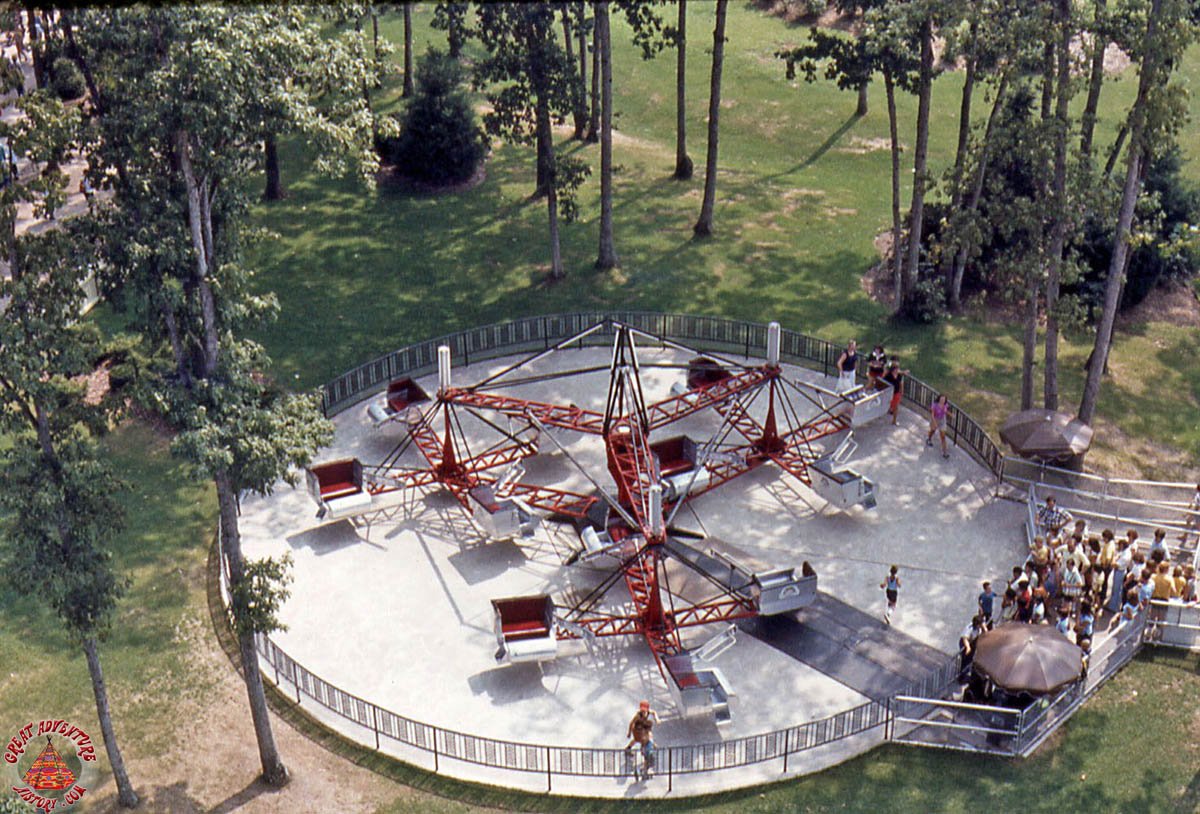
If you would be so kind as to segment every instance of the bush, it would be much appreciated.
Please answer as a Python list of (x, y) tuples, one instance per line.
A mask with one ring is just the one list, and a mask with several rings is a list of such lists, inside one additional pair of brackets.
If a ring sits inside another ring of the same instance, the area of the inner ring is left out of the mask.
[(923, 272), (911, 291), (903, 309), (903, 316), (913, 322), (924, 324), (933, 324), (946, 315), (946, 298), (944, 282), (931, 268), (927, 272)]
[(437, 51), (431, 49), (421, 60), (417, 73), (417, 93), (401, 117), (399, 136), (380, 139), (377, 148), (383, 161), (393, 165), (399, 174), (428, 184), (445, 185), (462, 182), (472, 177), (486, 154), (487, 143), (468, 100), (462, 89), (462, 69), (456, 61)]
[(67, 101), (81, 98), (86, 92), (86, 85), (84, 76), (72, 60), (66, 57), (58, 57), (51, 65), (51, 86), (60, 99)]

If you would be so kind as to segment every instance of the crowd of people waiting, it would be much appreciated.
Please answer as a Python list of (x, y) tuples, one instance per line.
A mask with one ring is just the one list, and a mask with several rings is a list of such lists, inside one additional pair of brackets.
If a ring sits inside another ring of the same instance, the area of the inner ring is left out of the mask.
[[(1129, 529), (1121, 539), (1109, 528), (1093, 534), (1084, 519), (1075, 519), (1068, 511), (1058, 506), (1055, 496), (1048, 496), (1036, 513), (1037, 530), (1024, 563), (1014, 566), (1001, 594), (986, 580), (978, 597), (976, 615), (960, 635), (961, 679), (967, 681), (977, 638), (997, 624), (1011, 621), (1051, 625), (1082, 648), (1086, 665), (1101, 614), (1110, 614), (1105, 630), (1112, 630), (1158, 601), (1198, 604), (1200, 599), (1194, 566), (1173, 564), (1165, 529), (1157, 529), (1149, 546), (1143, 549), (1137, 530)], [(1162, 612), (1152, 607), (1151, 622), (1160, 617)], [(1192, 524), (1187, 525), (1179, 540), (1185, 542)], [(1200, 484), (1193, 502), (1200, 509)]]

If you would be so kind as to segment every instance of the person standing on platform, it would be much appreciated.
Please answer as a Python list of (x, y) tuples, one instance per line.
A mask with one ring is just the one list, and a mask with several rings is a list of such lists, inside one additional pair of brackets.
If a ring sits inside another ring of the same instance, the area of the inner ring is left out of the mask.
[(892, 565), (890, 569), (889, 573), (884, 582), (880, 584), (880, 588), (884, 590), (887, 598), (887, 608), (884, 615), (884, 623), (890, 625), (896, 606), (901, 585), (901, 581), (898, 575), (898, 565)]
[(898, 424), (898, 410), (903, 396), (904, 384), (904, 376), (909, 374), (910, 370), (901, 370), (897, 357), (893, 356), (886, 372), (881, 380), (892, 388), (892, 392), (888, 410), (893, 425)]
[(868, 357), (867, 368), (868, 380), (866, 389), (870, 392), (875, 392), (880, 386), (880, 381), (884, 374), (887, 360), (883, 345), (876, 344)]
[(856, 340), (850, 340), (846, 348), (839, 357), (837, 361), (838, 374), (837, 393), (843, 393), (853, 388), (856, 382), (856, 374), (858, 357)]
[(987, 630), (991, 630), (994, 625), (993, 621), (994, 603), (996, 595), (991, 586), (991, 581), (984, 581), (982, 584), (982, 591), (979, 595), (977, 600), (980, 616), (982, 617), (984, 626)]
[(933, 437), (935, 433), (939, 434), (943, 458), (949, 458), (946, 441), (946, 424), (951, 412), (948, 400), (944, 393), (936, 396), (930, 408), (930, 426), (927, 438), (927, 446), (933, 446)]

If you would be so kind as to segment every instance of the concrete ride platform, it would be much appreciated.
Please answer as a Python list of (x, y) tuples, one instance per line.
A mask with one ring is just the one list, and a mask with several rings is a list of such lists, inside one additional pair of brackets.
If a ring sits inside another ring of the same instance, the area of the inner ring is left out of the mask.
[[(243, 498), (241, 524), (246, 557), (292, 555), (294, 583), (281, 615), (288, 628), (270, 638), (294, 660), (333, 685), (399, 715), (473, 735), (526, 743), (613, 749), (626, 745), (625, 728), (640, 699), (649, 699), (662, 718), (654, 733), (659, 746), (716, 742), (777, 730), (885, 698), (929, 673), (955, 652), (958, 633), (971, 617), (983, 578), (999, 583), (1022, 557), (1024, 506), (995, 498), (995, 477), (958, 448), (946, 459), (925, 444), (926, 419), (904, 409), (897, 427), (886, 416), (853, 432), (859, 447), (848, 463), (876, 483), (878, 507), (840, 511), (770, 463), (689, 502), (673, 524), (708, 537), (706, 543), (756, 567), (815, 567), (821, 593), (815, 604), (795, 614), (741, 621), (736, 644), (714, 660), (738, 695), (733, 722), (718, 729), (711, 719), (681, 717), (641, 636), (597, 638), (590, 649), (579, 642), (561, 642), (557, 659), (539, 664), (497, 665), (491, 599), (545, 593), (570, 607), (618, 566), (612, 558), (564, 565), (581, 543), (572, 526), (543, 522), (531, 538), (487, 543), (447, 492), (407, 493), (390, 520), (321, 522), (304, 488), (280, 484), (272, 496)], [(585, 348), (560, 351), (529, 366), (523, 377), (594, 367), (571, 378), (545, 378), (498, 393), (604, 411), (609, 350)], [(367, 465), (381, 463), (405, 437), (402, 420), (375, 427), (367, 416), (368, 399), (336, 416), (336, 439), (317, 461), (356, 456)], [(540, 454), (527, 460), (523, 482), (591, 493), (593, 486), (554, 444), (542, 442)], [(778, 762), (674, 778), (674, 795), (709, 792), (780, 779)], [(691, 354), (654, 347), (638, 348), (646, 401), (665, 399)], [(555, 777), (554, 792), (599, 796), (665, 795), (666, 782)], [(788, 773), (813, 772), (870, 748), (882, 740), (879, 729), (792, 757)], [(465, 779), (544, 791), (547, 779), (443, 760), (441, 771)], [(610, 489), (601, 438), (551, 429), (569, 453)], [(717, 431), (721, 417), (707, 410), (657, 432), (651, 440), (686, 433), (701, 443)], [(703, 580), (670, 559), (665, 569), (673, 591), (688, 597), (704, 595)], [(891, 563), (899, 566), (902, 586), (897, 614), (885, 627), (882, 582)], [(477, 382), (513, 363), (517, 357), (453, 369), (455, 386)], [(476, 453), (498, 438), (494, 430), (463, 413), (463, 432)], [(373, 747), (375, 738), (326, 710), (316, 716)], [(631, 606), (623, 580), (618, 580), (601, 603), (611, 609)], [(784, 377), (831, 386), (833, 382), (810, 370), (784, 365)], [(725, 626), (686, 628), (684, 645), (700, 644)], [(802, 421), (818, 410), (793, 393), (791, 401)], [(425, 466), (416, 449), (409, 449), (399, 464)], [(425, 756), (397, 751), (398, 755), (424, 767)], [(419, 383), (432, 395), (438, 386), (432, 375)]]

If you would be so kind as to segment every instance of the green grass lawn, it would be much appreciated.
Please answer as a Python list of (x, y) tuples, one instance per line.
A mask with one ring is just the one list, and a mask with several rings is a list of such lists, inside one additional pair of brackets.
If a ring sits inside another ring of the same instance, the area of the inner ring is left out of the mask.
[[(283, 318), (262, 332), (280, 379), (300, 387), (316, 386), (349, 367), (408, 342), (520, 315), (612, 307), (705, 313), (760, 320), (778, 319), (787, 327), (841, 342), (852, 337), (900, 351), (915, 373), (943, 390), (993, 429), (1011, 409), (1019, 390), (1020, 330), (979, 310), (932, 327), (894, 326), (885, 305), (871, 301), (860, 286), (861, 273), (877, 259), (872, 240), (889, 223), (887, 126), (881, 87), (872, 87), (872, 112), (860, 120), (850, 116), (856, 100), (828, 83), (787, 83), (774, 50), (806, 38), (807, 32), (740, 4), (730, 11), (715, 237), (703, 242), (692, 238), (704, 178), (673, 182), (673, 62), (670, 54), (645, 62), (631, 47), (619, 46), (614, 61), (617, 120), (614, 222), (621, 267), (611, 273), (595, 271), (599, 182), (593, 177), (580, 193), (582, 220), (563, 229), (566, 281), (549, 287), (543, 282), (548, 260), (544, 204), (528, 200), (532, 185), (531, 149), (497, 144), (483, 185), (461, 194), (419, 197), (312, 175), (302, 145), (290, 144), (283, 155), (289, 200), (257, 208), (257, 218), (282, 237), (258, 250), (259, 286), (279, 294)], [(1185, 350), (1200, 341), (1200, 327), (1149, 323), (1118, 336), (1111, 368), (1118, 372), (1103, 388), (1095, 462), (1127, 471), (1138, 466), (1125, 452), (1127, 437), (1139, 437), (1195, 458), (1200, 452), (1200, 362)], [(695, 3), (690, 21), (689, 152), (702, 164), (712, 8)], [(953, 157), (961, 76), (949, 72), (935, 83), (930, 165), (942, 171)], [(1106, 150), (1135, 90), (1129, 74), (1106, 83), (1097, 142)], [(1077, 404), (1091, 337), (1065, 339), (1061, 367), (1063, 404)], [(416, 8), (416, 51), (443, 36), (428, 29), (429, 8)], [(916, 100), (901, 96), (902, 140), (911, 145)], [(562, 141), (559, 148), (576, 152), (598, 168), (598, 147)], [(1188, 121), (1179, 140), (1191, 152), (1200, 144), (1200, 129)], [(1194, 85), (1200, 66), (1200, 49), (1188, 60), (1182, 79)], [(382, 34), (398, 42), (401, 22), (388, 14)], [(398, 104), (394, 87), (382, 95), (384, 108)], [(1182, 476), (1182, 454), (1165, 476)], [(618, 21), (613, 36), (622, 43), (628, 30)]]
[[(788, 83), (772, 53), (808, 35), (741, 2), (730, 7), (715, 237), (698, 243), (690, 231), (699, 209), (703, 166), (692, 182), (673, 182), (673, 58), (645, 62), (629, 47), (623, 22), (614, 27), (617, 119), (615, 225), (620, 269), (595, 272), (599, 181), (593, 177), (580, 193), (582, 220), (563, 229), (566, 282), (544, 285), (548, 258), (544, 204), (527, 200), (534, 182), (530, 149), (497, 145), (480, 187), (452, 196), (412, 196), (312, 174), (304, 145), (286, 143), (282, 154), (289, 199), (255, 208), (256, 220), (280, 236), (254, 249), (258, 288), (278, 293), (282, 319), (258, 333), (275, 360), (274, 376), (295, 387), (313, 388), (347, 368), (406, 343), (470, 326), (531, 314), (609, 308), (684, 311), (767, 321), (833, 340), (883, 341), (920, 375), (993, 428), (1015, 406), (1019, 383), (1019, 330), (982, 310), (930, 327), (895, 326), (860, 287), (861, 273), (877, 259), (872, 240), (889, 222), (887, 127), (881, 88), (873, 87), (869, 116), (851, 119), (855, 98), (827, 84)], [(1199, 805), (1199, 659), (1149, 652), (1118, 676), (1038, 756), (1020, 763), (890, 746), (810, 778), (702, 801), (655, 803), (654, 810), (759, 811), (921, 811), (1011, 807), (1035, 811), (1195, 811)], [(124, 496), (131, 522), (116, 547), (117, 564), (134, 580), (111, 636), (102, 649), (118, 726), (127, 754), (144, 757), (170, 742), (187, 716), (197, 714), (212, 677), (189, 661), (189, 641), (211, 634), (204, 602), (203, 563), (216, 518), (210, 489), (193, 483), (152, 432), (133, 425), (106, 441), (133, 491)], [(1154, 454), (1160, 476), (1194, 475), (1200, 442), (1200, 326), (1149, 321), (1120, 333), (1101, 402), (1096, 461), (1124, 472), (1141, 468), (1140, 455)], [(94, 731), (97, 725), (82, 653), (34, 601), (0, 590), (0, 734), (36, 715), (72, 716)], [(566, 802), (462, 785), (384, 763), (377, 770), (440, 796), (421, 796), (420, 811), (456, 811), (479, 804), (566, 811), (645, 809), (631, 802)], [(702, 164), (712, 5), (691, 3), (689, 71), (689, 152)], [(949, 73), (935, 83), (931, 162), (940, 172), (952, 158), (961, 78)], [(1128, 75), (1106, 86), (1098, 140), (1106, 149), (1134, 91)], [(1082, 336), (1063, 343), (1063, 404), (1076, 403), (1090, 342)], [(417, 51), (444, 36), (429, 29), (430, 7), (415, 7)], [(1200, 126), (1189, 120), (1179, 139), (1189, 157), (1200, 158)], [(903, 141), (911, 145), (916, 100), (902, 97)], [(1200, 50), (1192, 50), (1181, 77), (1194, 89), (1200, 81)], [(401, 24), (394, 12), (383, 18), (383, 36), (399, 43)], [(562, 142), (598, 168), (598, 147)], [(381, 811), (413, 811), (413, 798), (407, 794)], [(394, 85), (378, 99), (387, 108), (398, 104)], [(106, 326), (118, 326), (120, 318), (101, 309)], [(1200, 161), (1185, 170), (1200, 180)]]
[[(133, 424), (121, 429), (104, 441), (117, 471), (134, 487), (119, 496), (129, 518), (126, 530), (115, 540), (114, 555), (116, 568), (131, 579), (130, 589), (120, 604), (109, 635), (100, 649), (120, 741), (127, 759), (148, 756), (175, 743), (175, 727), (185, 711), (202, 707), (209, 677), (194, 668), (191, 652), (194, 641), (212, 633), (208, 627), (203, 570), (216, 507), (208, 486), (191, 482), (179, 462), (168, 454), (166, 442), (144, 426)], [(9, 733), (30, 720), (67, 717), (94, 735), (103, 773), (109, 772), (100, 739), (90, 680), (81, 647), (64, 632), (55, 615), (33, 598), (0, 587), (0, 731)]]

